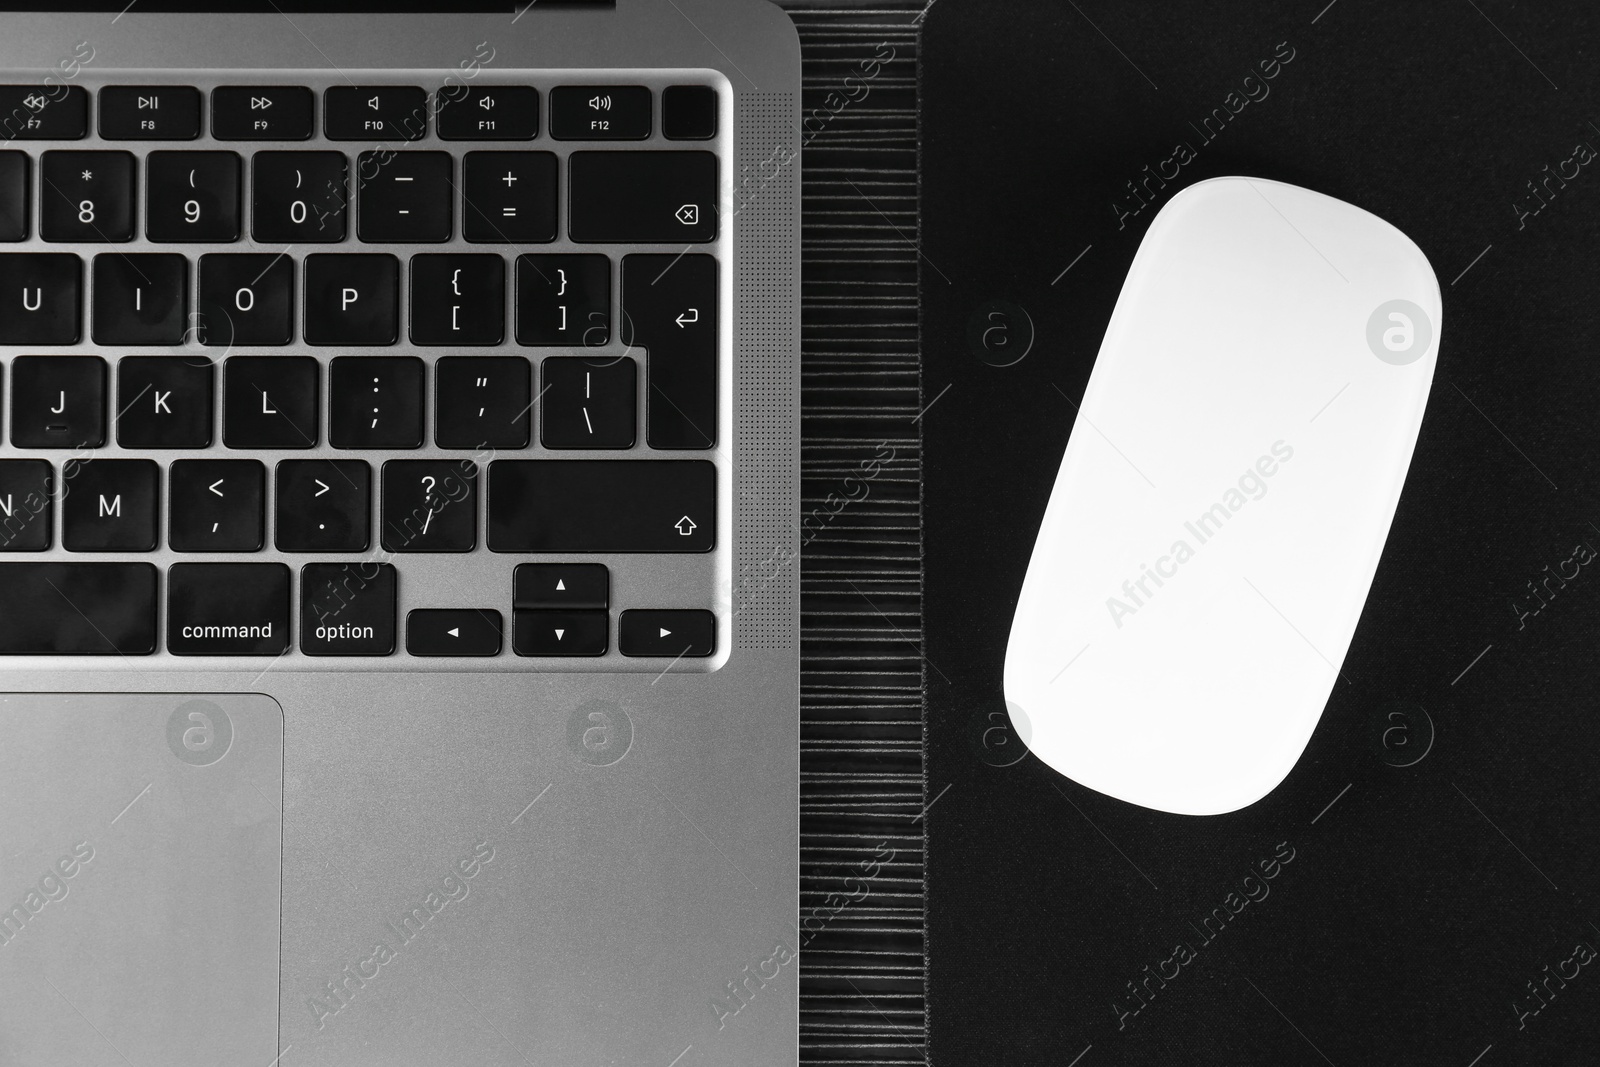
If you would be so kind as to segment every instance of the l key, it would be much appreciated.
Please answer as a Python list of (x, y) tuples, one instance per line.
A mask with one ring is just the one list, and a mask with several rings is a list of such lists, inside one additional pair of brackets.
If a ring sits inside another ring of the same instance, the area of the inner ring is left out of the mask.
[(623, 344), (647, 349), (647, 442), (653, 449), (710, 449), (717, 440), (717, 262), (711, 255), (690, 255), (631, 255), (624, 258), (622, 272)]

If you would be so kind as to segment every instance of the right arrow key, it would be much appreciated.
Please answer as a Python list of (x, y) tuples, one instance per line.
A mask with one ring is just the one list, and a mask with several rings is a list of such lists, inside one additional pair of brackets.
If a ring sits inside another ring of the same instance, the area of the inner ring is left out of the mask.
[(618, 634), (619, 649), (625, 657), (706, 657), (714, 653), (716, 624), (714, 613), (706, 610), (629, 610), (621, 613)]

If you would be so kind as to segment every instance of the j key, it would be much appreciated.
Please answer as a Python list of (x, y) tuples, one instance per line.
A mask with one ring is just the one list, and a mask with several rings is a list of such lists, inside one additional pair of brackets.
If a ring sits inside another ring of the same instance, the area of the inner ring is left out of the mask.
[(383, 469), (381, 543), (389, 552), (467, 552), (475, 548), (478, 468), (471, 460), (406, 460), (385, 462)]
[(288, 567), (280, 563), (177, 563), (169, 568), (167, 647), (174, 655), (280, 655), (289, 649), (290, 596)]
[(625, 657), (703, 657), (712, 655), (715, 647), (715, 618), (712, 612), (703, 610), (631, 610), (620, 613), (618, 630), (618, 648)]
[(217, 140), (304, 140), (312, 137), (314, 122), (314, 96), (308, 88), (288, 86), (233, 86), (214, 89), (212, 95), (212, 133)]
[(603, 552), (707, 552), (715, 545), (716, 469), (710, 462), (686, 460), (498, 460), (489, 465), (487, 545), (494, 552), (598, 553)]
[(631, 448), (635, 442), (637, 373), (634, 361), (624, 356), (603, 360), (548, 357), (541, 363), (541, 443), (547, 448)]
[(199, 343), (214, 346), (253, 345), (285, 345), (292, 339), (294, 265), (291, 256), (276, 253), (244, 254), (204, 254), (199, 260), (199, 315), (195, 323)]
[(30, 229), (30, 223), (28, 202), (30, 168), (28, 158), (24, 153), (16, 151), (0, 151), (0, 241), (19, 241), (27, 239)]
[(254, 155), (252, 163), (252, 236), (257, 242), (291, 244), (335, 242), (345, 240), (349, 199), (346, 156), (339, 152), (262, 152)]
[(155, 651), (157, 569), (149, 563), (26, 563), (0, 563), (0, 654), (36, 654), (145, 655)]
[(106, 363), (100, 358), (89, 356), (19, 356), (12, 360), (11, 443), (18, 448), (96, 448), (105, 444)]
[(418, 140), (425, 136), (428, 123), (427, 95), (421, 88), (408, 86), (379, 86), (373, 87), (339, 86), (325, 92), (325, 133), (329, 140), (362, 140), (373, 141)]
[(82, 293), (82, 261), (77, 255), (69, 253), (2, 253), (0, 257), (0, 344), (24, 345), (37, 344), (75, 344), (81, 337)]
[(451, 237), (451, 203), (453, 195), (451, 157), (445, 152), (407, 151), (361, 153), (358, 171), (358, 229), (360, 240), (367, 242), (444, 242)]
[(234, 152), (153, 152), (147, 157), (146, 194), (146, 234), (151, 242), (232, 242), (240, 237), (240, 157)]
[(370, 466), (363, 460), (287, 460), (279, 463), (276, 472), (276, 547), (281, 551), (309, 552), (364, 551), (369, 544), (370, 508)]
[(0, 460), (0, 552), (41, 551), (50, 547), (52, 528), (53, 471), (50, 463), (42, 460), (14, 460)]
[(108, 140), (191, 140), (199, 136), (201, 103), (199, 90), (192, 86), (108, 86), (99, 90), (99, 136)]
[(392, 564), (364, 561), (357, 563), (306, 564), (301, 571), (301, 649), (306, 655), (321, 656), (348, 655), (391, 655), (396, 649), (396, 572)]
[(174, 345), (183, 343), (187, 326), (187, 257), (173, 253), (102, 253), (93, 258), (93, 338), (98, 345), (151, 344)]
[(224, 363), (224, 403), (223, 436), (225, 446), (237, 449), (266, 448), (312, 449), (318, 441), (319, 364), (314, 358), (297, 356), (231, 357)]
[(70, 551), (151, 551), (157, 544), (159, 466), (149, 459), (92, 459), (70, 461), (63, 467), (63, 546)]
[(169, 467), (169, 543), (172, 550), (186, 552), (254, 552), (263, 548), (265, 473), (263, 464), (255, 460), (177, 460)]
[(88, 129), (87, 114), (87, 92), (80, 86), (58, 86), (0, 85), (0, 139), (30, 139), (73, 140), (85, 137)]
[(514, 651), (521, 656), (601, 656), (607, 651), (609, 640), (609, 617), (606, 611), (518, 611), (514, 613)]
[(553, 241), (557, 235), (558, 164), (554, 154), (545, 152), (471, 152), (465, 156), (463, 164), (463, 236), (470, 242), (491, 242), (536, 243)]
[(560, 140), (641, 140), (649, 137), (652, 127), (652, 97), (650, 89), (640, 86), (562, 86), (550, 90), (550, 116), (551, 136)]
[(315, 254), (305, 258), (305, 341), (315, 345), (384, 345), (396, 343), (398, 335), (398, 259), (389, 254)]
[(117, 442), (122, 448), (169, 448), (196, 449), (209, 447), (213, 439), (213, 402), (214, 364), (202, 357), (124, 357), (118, 361)]
[(423, 443), (424, 425), (423, 385), (425, 364), (416, 357), (338, 357), (331, 361), (329, 383), (329, 440), (335, 448), (417, 448)]
[(710, 152), (575, 152), (570, 159), (570, 236), (577, 242), (622, 242), (682, 244), (715, 240), (717, 232), (717, 158)]
[(647, 442), (652, 449), (704, 449), (714, 447), (717, 437), (717, 262), (711, 255), (636, 255), (624, 257), (622, 272), (623, 344), (647, 350)]
[(682, 85), (668, 87), (663, 92), (663, 110), (662, 131), (665, 138), (677, 140), (703, 140), (712, 138), (716, 134), (718, 101), (716, 90), (709, 86)]
[(600, 254), (528, 254), (517, 257), (516, 335), (518, 344), (530, 346), (600, 347), (610, 340), (611, 266), (609, 258)]
[(40, 194), (40, 233), (43, 240), (62, 242), (124, 242), (134, 238), (133, 207), (135, 184), (135, 163), (131, 153), (119, 151), (47, 151), (42, 156)]
[(499, 255), (477, 254), (425, 254), (411, 257), (410, 336), (415, 345), (497, 345), (505, 339), (505, 301), (504, 262)]
[(530, 441), (531, 410), (531, 371), (529, 362), (521, 357), (445, 357), (436, 362), (436, 443), (444, 449), (525, 448)]
[(529, 140), (537, 135), (539, 116), (539, 97), (536, 89), (526, 86), (469, 86), (462, 93), (454, 89), (439, 91), (436, 101), (439, 136), (445, 140)]
[(485, 609), (419, 609), (409, 612), (407, 619), (406, 651), (412, 656), (495, 656), (501, 651), (503, 620), (499, 612)]
[(520, 564), (514, 572), (514, 607), (520, 609), (603, 609), (609, 607), (609, 571), (602, 564)]

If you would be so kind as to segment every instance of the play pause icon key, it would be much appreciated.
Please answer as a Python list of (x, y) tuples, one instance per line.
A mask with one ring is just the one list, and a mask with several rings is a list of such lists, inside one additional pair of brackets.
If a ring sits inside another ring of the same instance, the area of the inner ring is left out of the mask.
[(483, 609), (419, 609), (410, 611), (407, 617), (406, 651), (413, 656), (494, 656), (500, 652), (502, 645), (502, 616), (498, 611)]

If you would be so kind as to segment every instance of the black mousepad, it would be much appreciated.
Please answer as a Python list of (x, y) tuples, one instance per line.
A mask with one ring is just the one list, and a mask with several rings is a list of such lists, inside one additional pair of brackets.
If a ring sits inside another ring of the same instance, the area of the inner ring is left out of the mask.
[[(940, 0), (926, 16), (921, 67), (921, 292), (924, 387), (929, 1024), (934, 1064), (1439, 1065), (1600, 1063), (1600, 560), (1600, 268), (1600, 7), (1479, 0), (1423, 5), (1344, 0), (1301, 3)], [(1205, 819), (1153, 813), (1084, 789), (1024, 753), (1007, 727), (1000, 680), (1011, 615), (1079, 400), (1129, 264), (1152, 217), (1181, 187), (1233, 173), (1277, 179), (1337, 197), (1388, 219), (1421, 245), (1445, 292), (1437, 377), (1402, 499), (1340, 681), (1298, 766), (1270, 796), (1239, 813)]]

